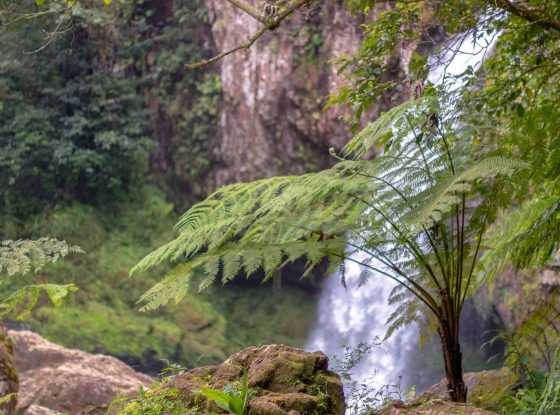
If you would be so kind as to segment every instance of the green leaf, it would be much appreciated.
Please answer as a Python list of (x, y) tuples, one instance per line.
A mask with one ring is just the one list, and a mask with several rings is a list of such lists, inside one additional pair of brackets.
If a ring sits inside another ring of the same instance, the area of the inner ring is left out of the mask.
[(222, 409), (229, 411), (231, 408), (230, 404), (231, 402), (231, 396), (225, 392), (219, 390), (208, 388), (201, 388), (200, 393), (204, 395), (208, 399), (212, 401)]

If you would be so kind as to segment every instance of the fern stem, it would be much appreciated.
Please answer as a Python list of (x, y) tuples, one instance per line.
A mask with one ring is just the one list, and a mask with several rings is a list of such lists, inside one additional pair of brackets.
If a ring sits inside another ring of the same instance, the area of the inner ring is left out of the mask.
[(472, 258), (471, 266), (460, 304), (461, 308), (463, 307), (465, 301), (468, 294), (472, 278), (476, 264), (481, 245), (483, 236), (486, 229), (486, 227), (488, 216), (486, 215), (481, 226), (479, 234), (477, 238), (477, 243), (474, 254)]
[(446, 136), (440, 126), (438, 124), (437, 128), (440, 135), (444, 144), (445, 150), (447, 154), (450, 166), (451, 171), (454, 176), (456, 174), (452, 156), (450, 150)]
[(438, 285), (438, 281), (430, 265), (426, 260), (424, 256), (414, 242), (410, 240), (398, 226), (380, 209), (364, 200), (358, 196), (350, 194), (350, 196), (355, 198), (374, 210), (384, 218), (404, 241), (409, 248), (414, 257), (425, 267), (435, 284)]
[[(383, 275), (393, 280), (408, 290), (414, 295), (432, 311), (437, 318), (440, 314), (438, 310), (438, 306), (433, 297), (422, 288), (422, 287), (415, 283), (413, 283), (413, 286), (418, 288), (422, 291), (418, 292), (416, 291), (399, 279), (392, 275), (382, 270), (365, 263), (363, 263), (350, 257), (345, 256), (338, 253), (329, 253), (332, 255), (370, 269)], [(424, 292), (427, 297), (425, 299), (421, 293)]]
[[(422, 226), (422, 230), (428, 239), (431, 247), (435, 254), (443, 276), (445, 272), (441, 257), (438, 249), (425, 226)], [(409, 204), (409, 199), (395, 186), (389, 181), (377, 176), (367, 175), (363, 173), (357, 173), (360, 175), (380, 181), (388, 186), (396, 192), (401, 198), (405, 202)], [(439, 283), (436, 277), (435, 282), (438, 289), (441, 289), (441, 285)]]
[(348, 243), (352, 246), (366, 253), (381, 262), (386, 266), (390, 268), (402, 277), (408, 282), (413, 285), (417, 289), (423, 291), (426, 295), (430, 297), (435, 305), (435, 299), (422, 287), (418, 284), (411, 278), (406, 275), (388, 256), (384, 254), (380, 251), (376, 254), (362, 248), (361, 247), (351, 243)]
[(461, 215), (460, 239), (460, 243), (459, 247), (460, 251), (459, 253), (460, 257), (459, 264), (459, 284), (458, 291), (456, 299), (456, 303), (457, 309), (460, 312), (462, 306), (461, 301), (462, 292), (463, 276), (464, 249), (465, 247), (465, 235), (464, 231), (465, 223), (465, 212), (466, 206), (465, 195), (463, 192), (462, 196)]

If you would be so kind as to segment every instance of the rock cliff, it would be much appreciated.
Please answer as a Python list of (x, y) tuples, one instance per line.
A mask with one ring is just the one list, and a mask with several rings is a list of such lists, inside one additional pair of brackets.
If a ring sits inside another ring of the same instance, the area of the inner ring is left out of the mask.
[[(323, 110), (326, 99), (342, 83), (333, 60), (343, 54), (350, 54), (357, 48), (360, 40), (359, 24), (340, 1), (329, 1), (297, 14), (283, 24), (276, 32), (267, 34), (250, 49), (227, 57), (219, 63), (223, 102), (219, 118), (219, 140), (214, 152), (221, 165), (215, 172), (216, 185), (280, 174), (297, 173), (329, 165), (328, 147), (333, 146), (339, 147), (349, 138), (349, 131), (343, 120), (343, 113), (335, 109)], [(259, 30), (260, 23), (247, 14), (220, 0), (207, 0), (212, 26), (212, 32), (217, 50), (226, 50), (244, 43), (248, 37)]]

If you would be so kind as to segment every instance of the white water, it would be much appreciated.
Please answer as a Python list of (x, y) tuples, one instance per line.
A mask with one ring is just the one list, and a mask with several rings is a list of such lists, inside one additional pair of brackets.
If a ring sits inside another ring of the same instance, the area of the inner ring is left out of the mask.
[(388, 305), (387, 300), (396, 283), (383, 276), (371, 274), (364, 274), (359, 265), (346, 261), (346, 288), (342, 285), (339, 275), (331, 276), (326, 283), (319, 302), (318, 321), (307, 344), (307, 350), (321, 350), (331, 357), (342, 358), (346, 348), (355, 349), (362, 345), (374, 346), (372, 352), (365, 355), (352, 370), (353, 379), (362, 382), (367, 379), (368, 383), (374, 382), (373, 388), (397, 384), (400, 378), (405, 375), (403, 361), (405, 356), (416, 348), (417, 338), (416, 328), (412, 327), (396, 333), (387, 341), (382, 342), (386, 329), (385, 323), (395, 308)]
[[(359, 383), (366, 384), (373, 389), (378, 389), (386, 385), (400, 384), (403, 391), (416, 383), (420, 375), (406, 371), (414, 352), (419, 360), (423, 356), (418, 350), (418, 327), (408, 326), (400, 330), (385, 342), (379, 344), (386, 332), (386, 321), (395, 308), (388, 304), (388, 297), (397, 283), (383, 276), (374, 274), (365, 275), (359, 265), (345, 261), (347, 288), (343, 286), (339, 272), (329, 277), (323, 289), (318, 308), (318, 320), (310, 335), (306, 350), (321, 350), (332, 358), (340, 359), (344, 356), (345, 348), (356, 348), (362, 345), (377, 345), (357, 363), (351, 372), (353, 380)], [(470, 66), (474, 72), (479, 68), (498, 35), (493, 33), (475, 41), (459, 36), (448, 45), (450, 51), (438, 60), (432, 59), (432, 69), (427, 80), (434, 84), (444, 85), (450, 91), (460, 90), (464, 85), (464, 81), (457, 76), (463, 74)], [(427, 381), (435, 383), (440, 378), (434, 378)], [(453, 48), (459, 52), (453, 53)]]

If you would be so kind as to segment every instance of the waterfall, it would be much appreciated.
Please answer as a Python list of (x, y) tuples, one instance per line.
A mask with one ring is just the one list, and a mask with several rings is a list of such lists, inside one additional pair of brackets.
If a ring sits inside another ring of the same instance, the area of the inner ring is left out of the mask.
[[(321, 350), (333, 359), (340, 359), (344, 354), (346, 348), (357, 348), (361, 345), (374, 345), (370, 353), (366, 354), (353, 368), (351, 372), (352, 378), (359, 383), (366, 384), (373, 389), (399, 384), (402, 392), (414, 385), (421, 384), (425, 386), (439, 381), (441, 373), (436, 374), (432, 372), (419, 373), (423, 368), (422, 355), (418, 350), (418, 327), (408, 326), (401, 329), (386, 341), (382, 342), (386, 331), (386, 321), (396, 307), (388, 303), (389, 295), (397, 283), (381, 275), (367, 274), (353, 262), (345, 261), (345, 270), (346, 288), (341, 282), (341, 275), (336, 273), (328, 278), (322, 292), (318, 306), (318, 316), (315, 326), (311, 332), (306, 346), (306, 350)], [(448, 52), (431, 59), (431, 70), (427, 81), (435, 84), (442, 85), (449, 91), (460, 91), (464, 86), (464, 79), (459, 76), (470, 68), (475, 72), (483, 62), (487, 52), (495, 42), (500, 33), (492, 32), (471, 40), (465, 35), (455, 36), (446, 46)], [(407, 368), (413, 359), (417, 373), (408, 373)]]

